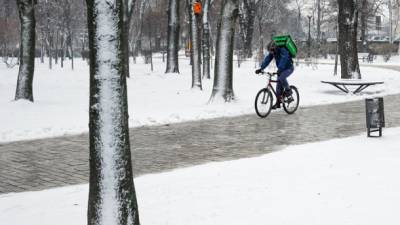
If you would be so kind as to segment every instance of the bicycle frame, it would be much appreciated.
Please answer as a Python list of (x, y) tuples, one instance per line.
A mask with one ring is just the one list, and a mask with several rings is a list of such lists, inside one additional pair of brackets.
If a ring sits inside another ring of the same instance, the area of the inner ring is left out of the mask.
[(272, 77), (276, 75), (276, 76), (279, 74), (275, 73), (272, 73), (268, 72), (264, 73), (264, 72), (261, 74), (266, 74), (270, 77), (268, 79), (268, 83), (266, 87), (266, 88), (272, 91), (272, 92), (276, 98), (277, 100), (278, 98), (277, 93), (275, 89), (272, 84), (272, 83), (276, 83), (280, 81), (276, 80), (273, 80)]

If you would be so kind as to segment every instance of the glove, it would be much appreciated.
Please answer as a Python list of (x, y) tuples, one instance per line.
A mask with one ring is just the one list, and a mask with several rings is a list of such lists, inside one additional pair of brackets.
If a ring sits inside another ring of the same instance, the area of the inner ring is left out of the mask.
[(257, 74), (259, 74), (263, 71), (261, 69), (257, 69), (255, 72)]

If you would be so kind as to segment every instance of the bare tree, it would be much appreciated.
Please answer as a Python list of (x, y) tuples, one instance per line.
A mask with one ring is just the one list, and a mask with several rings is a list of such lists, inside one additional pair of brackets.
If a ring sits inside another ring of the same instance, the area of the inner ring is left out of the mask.
[(239, 34), (241, 38), (242, 44), (242, 53), (245, 58), (249, 58), (252, 57), (252, 41), (253, 37), (254, 25), (256, 9), (256, 1), (254, 0), (242, 0), (239, 4)]
[(296, 33), (295, 37), (297, 38), (301, 35), (302, 27), (301, 29), (302, 23), (301, 25), (302, 16), (302, 12), (304, 4), (304, 1), (302, 0), (295, 0), (296, 4), (297, 15), (296, 28)]
[(211, 43), (210, 36), (210, 32), (209, 13), (209, 9), (211, 4), (210, 0), (204, 0), (203, 5), (204, 3), (203, 12), (203, 34), (202, 38), (203, 54), (203, 78), (208, 79), (212, 78), (211, 77), (210, 72), (210, 56), (211, 58), (210, 49), (210, 41)]
[(90, 170), (88, 216), (88, 225), (139, 225), (139, 216), (133, 178), (128, 125), (128, 116), (127, 93), (124, 53), (126, 28), (123, 18), (124, 5), (122, 0), (86, 0), (87, 5), (90, 59), (90, 97), (89, 120), (90, 152)]
[[(264, 40), (270, 40), (273, 35), (277, 32), (282, 33), (288, 33), (293, 30), (296, 30), (296, 23), (292, 23), (289, 19), (292, 14), (286, 7), (288, 3), (288, 0), (256, 0), (256, 16), (257, 28), (259, 43), (259, 48), (257, 56), (257, 61), (261, 62), (263, 58), (264, 54)], [(294, 29), (290, 28), (289, 24), (293, 24), (295, 25)], [(254, 37), (257, 38), (257, 36)]]
[(195, 13), (193, 9), (194, 4), (198, 0), (187, 0), (187, 4), (189, 17), (190, 31), (190, 37), (192, 49), (191, 57), (192, 63), (192, 89), (197, 89), (202, 90), (201, 71), (201, 41), (200, 37), (201, 33), (200, 28), (201, 28), (200, 23), (201, 25), (201, 15)]
[(0, 0), (0, 56), (2, 56), (3, 61), (8, 68), (12, 68), (18, 64), (16, 49), (17, 44), (18, 46), (19, 29), (15, 29), (18, 25), (19, 22), (18, 17), (18, 8), (15, 1), (5, 0)]
[(339, 14), (338, 13), (339, 36), (339, 48), (341, 67), (341, 79), (352, 79), (356, 78), (361, 79), (360, 67), (359, 67), (357, 47), (357, 35), (358, 13), (356, 0), (338, 0)]
[(322, 15), (321, 4), (321, 0), (317, 0), (316, 2), (317, 6), (317, 46), (319, 49), (321, 42), (321, 20)]
[(124, 62), (125, 68), (125, 72), (127, 77), (130, 77), (129, 62), (129, 41), (130, 25), (135, 5), (135, 0), (123, 0), (124, 7), (123, 14), (124, 29), (125, 31), (123, 39), (124, 47), (123, 49), (124, 57), (125, 64)]
[(175, 0), (169, 0), (168, 13), (168, 25), (167, 56), (167, 60), (166, 73), (179, 73), (178, 53), (179, 47), (179, 34), (180, 30), (179, 17), (179, 1)]
[(233, 54), (234, 44), (235, 26), (236, 20), (238, 16), (238, 0), (224, 0), (222, 5), (218, 27), (215, 64), (214, 79), (213, 89), (211, 97), (210, 102), (214, 101), (215, 99), (219, 99), (228, 102), (234, 100), (233, 81)]
[(35, 46), (35, 20), (34, 7), (37, 1), (33, 0), (17, 0), (17, 5), (18, 7), (21, 27), (20, 42), (20, 61), (18, 77), (15, 100), (24, 99), (34, 102), (32, 87), (34, 72)]

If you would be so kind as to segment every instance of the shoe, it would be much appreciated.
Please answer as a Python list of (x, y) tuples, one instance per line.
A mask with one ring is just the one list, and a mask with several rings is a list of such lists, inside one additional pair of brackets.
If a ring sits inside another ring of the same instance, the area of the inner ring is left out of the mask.
[(290, 89), (288, 89), (284, 91), (284, 95), (287, 97), (291, 96), (292, 94), (292, 90)]
[(275, 109), (281, 108), (281, 104), (282, 103), (278, 102), (276, 104), (272, 106), (273, 111)]
[(286, 102), (286, 103), (290, 103), (294, 101), (293, 97), (292, 96), (288, 96)]

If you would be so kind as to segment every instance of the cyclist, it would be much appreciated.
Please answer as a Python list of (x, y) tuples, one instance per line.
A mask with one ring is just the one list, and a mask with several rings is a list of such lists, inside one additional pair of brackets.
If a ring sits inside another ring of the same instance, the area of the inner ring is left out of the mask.
[(287, 79), (294, 71), (293, 61), (291, 56), (288, 50), (284, 47), (278, 47), (273, 39), (267, 46), (269, 53), (264, 59), (262, 63), (260, 68), (255, 71), (256, 75), (257, 74), (261, 73), (270, 63), (274, 58), (278, 69), (278, 80), (276, 88), (277, 92), (277, 96), (279, 96), (276, 103), (272, 108), (273, 109), (281, 108), (280, 107), (282, 100), (282, 92), (287, 96), (291, 96), (291, 91), (289, 88), (289, 84)]

